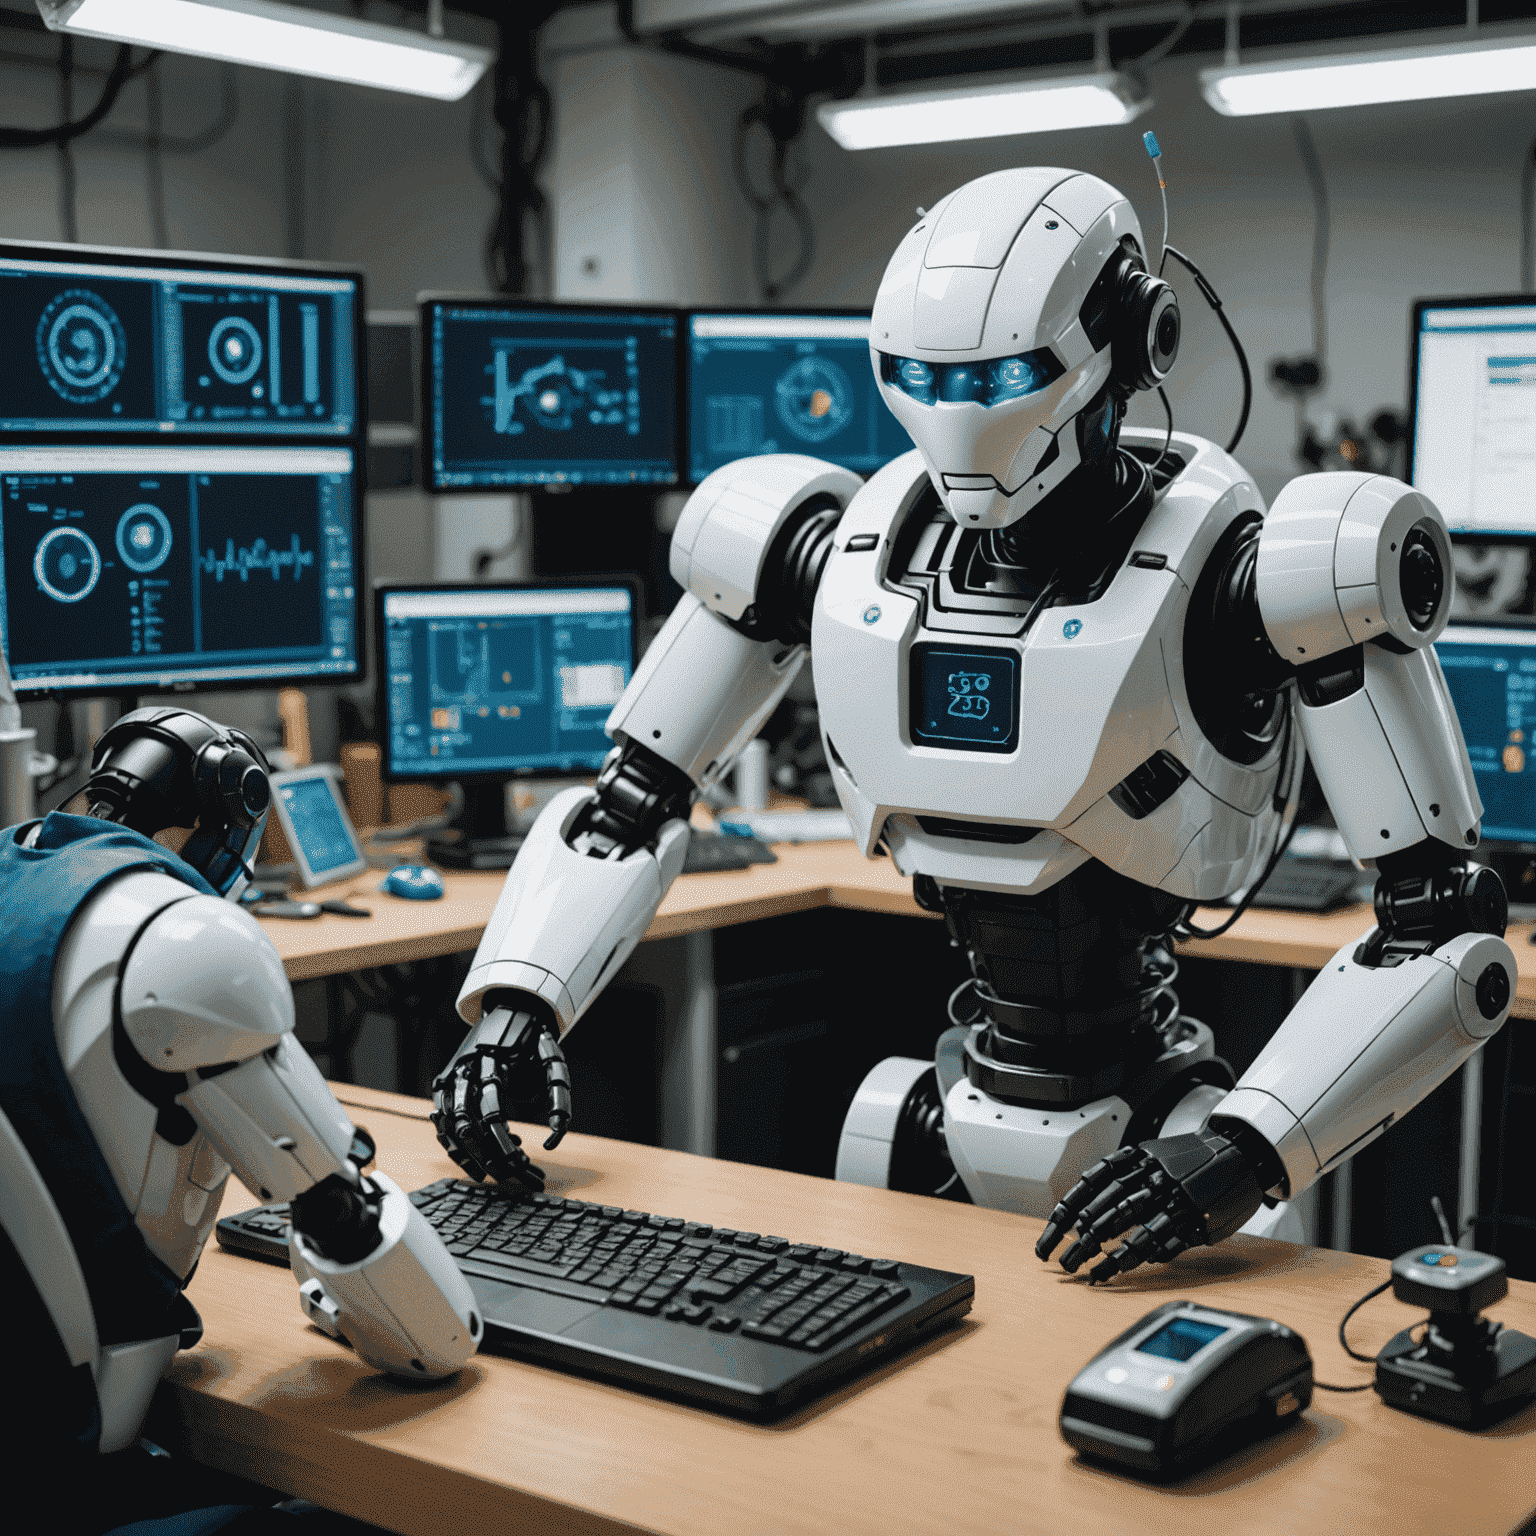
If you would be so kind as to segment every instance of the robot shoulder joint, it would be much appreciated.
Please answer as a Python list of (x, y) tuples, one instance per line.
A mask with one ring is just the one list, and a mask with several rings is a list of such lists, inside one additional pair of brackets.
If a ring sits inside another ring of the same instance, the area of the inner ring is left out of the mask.
[(775, 582), (774, 566), (789, 558), (788, 544), (809, 519), (830, 512), (833, 522), (863, 483), (855, 473), (801, 454), (772, 454), (734, 462), (710, 474), (688, 500), (679, 519), (671, 544), (670, 567), (673, 577), (714, 613), (733, 623), (753, 621), (750, 611), (761, 605)]
[(1437, 638), (1448, 622), (1454, 586), (1450, 539), (1441, 512), (1421, 493), (1391, 477), (1351, 472), (1310, 474), (1291, 481), (1276, 499), (1262, 528), (1256, 568), (1256, 593), (1264, 627), (1279, 656), (1300, 667), (1369, 641), (1381, 642), (1398, 651), (1423, 649)]
[(292, 995), (280, 958), (252, 915), (218, 897), (198, 895), (166, 907), (143, 928), (121, 966), (118, 1007), (129, 1040), (144, 1059), (159, 1070), (179, 1072), (254, 1057), (273, 1046), (293, 1027)]

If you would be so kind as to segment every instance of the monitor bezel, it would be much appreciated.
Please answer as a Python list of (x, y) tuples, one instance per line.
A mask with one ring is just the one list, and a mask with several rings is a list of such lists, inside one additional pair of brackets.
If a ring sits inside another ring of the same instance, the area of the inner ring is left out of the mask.
[(599, 771), (595, 768), (561, 769), (556, 768), (518, 769), (501, 772), (422, 774), (395, 771), (390, 748), (387, 648), (384, 636), (386, 598), (394, 593), (419, 593), (549, 591), (572, 589), (619, 588), (629, 592), (631, 600), (630, 659), (632, 681), (639, 663), (639, 633), (644, 614), (644, 582), (637, 574), (604, 572), (581, 576), (487, 582), (461, 581), (405, 582), (380, 583), (374, 587), (374, 627), (380, 659), (375, 686), (375, 730), (379, 741), (381, 779), (386, 783), (416, 783), (437, 785), (549, 780), (590, 780)]
[[(838, 319), (861, 318), (872, 321), (872, 311), (858, 306), (814, 306), (779, 308), (745, 305), (698, 305), (681, 310), (682, 322), (679, 328), (679, 342), (684, 352), (680, 372), (679, 428), (683, 441), (682, 478), (678, 488), (695, 489), (702, 481), (692, 479), (690, 402), (692, 378), (691, 321), (696, 316), (727, 316), (734, 315), (785, 318), (805, 317)], [(866, 482), (871, 475), (860, 475)]]
[(1413, 301), (1410, 313), (1407, 443), (1405, 480), (1413, 486), (1417, 454), (1417, 415), (1420, 367), (1420, 337), (1422, 333), (1422, 314), (1428, 309), (1522, 307), (1531, 309), (1536, 321), (1536, 293), (1520, 293), (1509, 295), (1464, 295), (1442, 298), (1421, 298)]
[[(364, 513), (366, 444), (349, 438), (330, 442), (262, 443), (265, 451), (333, 451), (344, 448), (352, 454), (351, 502), (354, 560), (353, 640), (357, 665), (352, 673), (273, 672), (259, 677), (174, 679), (168, 683), (136, 683), (114, 686), (111, 679), (66, 686), (30, 687), (20, 679), (14, 679), (15, 693), (19, 703), (85, 697), (107, 697), (124, 699), (159, 698), (207, 693), (269, 691), (291, 686), (305, 689), (325, 687), (356, 688), (368, 683), (367, 569), (366, 520)], [(149, 444), (133, 441), (103, 443), (39, 443), (40, 447), (102, 448), (106, 449), (156, 447), (177, 453), (202, 449), (224, 452), (252, 445), (174, 440), (161, 436)]]
[[(420, 488), (432, 497), (507, 495), (562, 495), (574, 491), (598, 490), (606, 494), (652, 497), (685, 489), (688, 485), (684, 460), (684, 398), (682, 388), (682, 318), (686, 312), (673, 305), (599, 300), (577, 302), (526, 298), (516, 295), (433, 291), (418, 292), (417, 307), (419, 334)], [(434, 483), (433, 463), (435, 448), (433, 431), (430, 308), (439, 304), (525, 309), (549, 314), (620, 313), (664, 316), (674, 319), (674, 413), (672, 448), (676, 477), (671, 482), (611, 483), (592, 481), (507, 485), (439, 486)]]
[(0, 258), (159, 268), (196, 267), (218, 272), (305, 276), (351, 280), (355, 285), (352, 323), (355, 373), (353, 427), (346, 434), (294, 434), (290, 429), (261, 433), (208, 430), (191, 432), (162, 427), (102, 432), (98, 423), (46, 431), (0, 431), (0, 443), (20, 440), (42, 446), (89, 443), (94, 436), (109, 445), (131, 446), (172, 441), (184, 446), (276, 445), (313, 446), (366, 444), (368, 419), (366, 336), (367, 295), (364, 271), (349, 264), (264, 257), (239, 258), (225, 254), (9, 240), (0, 240)]

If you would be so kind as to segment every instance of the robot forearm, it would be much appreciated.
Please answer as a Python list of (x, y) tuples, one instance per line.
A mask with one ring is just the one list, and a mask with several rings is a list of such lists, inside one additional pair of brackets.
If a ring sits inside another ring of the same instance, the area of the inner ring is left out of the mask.
[(1513, 954), (1501, 936), (1465, 932), (1428, 950), (1384, 966), (1361, 963), (1370, 943), (1347, 946), (1334, 955), (1271, 1041), (1210, 1118), (1213, 1131), (1236, 1120), (1259, 1132), (1282, 1161), (1291, 1198), (1343, 1163), (1426, 1096), (1506, 1021), (1516, 968)]

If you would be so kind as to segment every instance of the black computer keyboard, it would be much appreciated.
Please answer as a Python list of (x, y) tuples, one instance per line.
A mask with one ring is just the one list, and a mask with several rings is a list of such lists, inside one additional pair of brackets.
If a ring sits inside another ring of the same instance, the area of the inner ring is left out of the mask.
[(749, 868), (752, 864), (777, 862), (777, 856), (769, 846), (756, 837), (694, 831), (691, 835), (682, 874), (705, 873)]
[[(863, 1370), (971, 1309), (973, 1278), (806, 1243), (545, 1194), (536, 1195), (459, 1180), (442, 1180), (411, 1195), (473, 1284), (485, 1314), (485, 1344), (553, 1365), (747, 1414), (779, 1410), (857, 1370)], [(218, 1241), (226, 1247), (286, 1263), (286, 1207), (268, 1206), (218, 1222)]]
[(1311, 912), (1330, 912), (1369, 898), (1368, 890), (1362, 894), (1362, 886), (1368, 887), (1371, 876), (1351, 865), (1319, 860), (1282, 859), (1254, 897), (1252, 905), (1256, 907)]

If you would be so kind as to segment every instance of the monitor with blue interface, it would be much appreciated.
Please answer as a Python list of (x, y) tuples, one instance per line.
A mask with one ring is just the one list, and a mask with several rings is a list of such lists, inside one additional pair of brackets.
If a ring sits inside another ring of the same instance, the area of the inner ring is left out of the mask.
[(421, 304), (423, 419), (427, 436), (423, 482), (431, 492), (583, 486), (671, 486), (679, 481), (677, 403), (677, 312), (639, 306), (606, 308), (537, 304), (509, 298), (481, 299), (426, 296)]
[(1463, 733), (1484, 810), (1482, 834), (1489, 842), (1536, 845), (1536, 631), (1452, 624), (1435, 645)]
[(734, 459), (775, 452), (807, 453), (867, 476), (914, 445), (884, 403), (871, 368), (867, 313), (829, 312), (690, 313), (687, 317), (687, 451), (690, 482), (697, 484), (711, 472)]
[(364, 667), (356, 587), (362, 570), (354, 451), (349, 447), (7, 446), (0, 442), (0, 635), (19, 694), (145, 692), (168, 688), (266, 686), (285, 681), (339, 682), (360, 680)]
[(336, 269), (183, 255), (0, 243), (0, 402), (0, 435), (171, 435), (340, 439), (355, 436), (361, 425), (356, 372), (362, 320), (361, 276)]
[(377, 593), (380, 644), (380, 726), (384, 739), (384, 775), (393, 781), (594, 775), (613, 744), (603, 728), (634, 670), (638, 585), (624, 578), (602, 577), (575, 584), (385, 587)]
[(1420, 300), (1413, 306), (1409, 479), (1439, 507), (1454, 534), (1536, 534), (1536, 296)]

